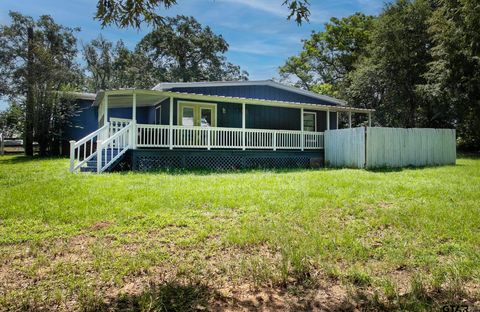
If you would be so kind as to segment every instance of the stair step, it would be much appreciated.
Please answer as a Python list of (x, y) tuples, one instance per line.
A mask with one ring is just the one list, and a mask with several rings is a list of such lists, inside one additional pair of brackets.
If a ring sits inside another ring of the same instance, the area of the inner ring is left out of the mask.
[(90, 167), (86, 166), (88, 167), (82, 167), (80, 168), (80, 172), (95, 172), (97, 171), (96, 167)]

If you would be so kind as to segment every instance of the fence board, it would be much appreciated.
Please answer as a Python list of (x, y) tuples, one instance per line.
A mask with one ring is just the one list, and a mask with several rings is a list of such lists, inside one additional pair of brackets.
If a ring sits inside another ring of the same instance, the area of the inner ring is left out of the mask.
[(334, 130), (327, 130), (324, 137), (325, 143), (325, 162), (326, 166), (339, 167), (344, 167), (363, 168), (365, 163), (365, 129), (363, 128), (354, 128)]
[(436, 129), (414, 128), (409, 129), (397, 128), (374, 127), (360, 128), (329, 130), (325, 132), (325, 162), (326, 166), (338, 167), (373, 168), (392, 167), (421, 166), (455, 164), (456, 158), (456, 138), (454, 129)]
[(414, 128), (410, 129), (394, 128), (370, 127), (367, 130), (367, 146), (366, 167), (370, 168), (391, 167), (419, 166), (455, 164), (456, 156), (456, 147), (455, 130), (451, 129), (432, 129)]

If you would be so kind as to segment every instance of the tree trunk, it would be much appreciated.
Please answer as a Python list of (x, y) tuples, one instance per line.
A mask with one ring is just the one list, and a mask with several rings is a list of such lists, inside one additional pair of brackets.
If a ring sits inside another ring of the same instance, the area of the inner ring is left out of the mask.
[(25, 155), (29, 156), (33, 156), (34, 115), (34, 82), (34, 71), (33, 73), (34, 65), (34, 50), (33, 52), (34, 47), (33, 28), (29, 27), (27, 30), (28, 39), (27, 54), (27, 90), (26, 101), (25, 124), (25, 139), (24, 143), (25, 151)]

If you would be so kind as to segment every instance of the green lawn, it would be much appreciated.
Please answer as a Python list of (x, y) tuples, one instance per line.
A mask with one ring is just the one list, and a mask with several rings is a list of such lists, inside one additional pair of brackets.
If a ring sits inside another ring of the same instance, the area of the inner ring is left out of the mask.
[(19, 156), (2, 156), (0, 163), (0, 310), (118, 310), (169, 311), (264, 308), (273, 310), (354, 309), (438, 310), (443, 304), (463, 304), (480, 309), (480, 159), (460, 158), (455, 166), (385, 171), (372, 171), (345, 169), (223, 172), (180, 172), (89, 174), (69, 174), (67, 159), (32, 159)]

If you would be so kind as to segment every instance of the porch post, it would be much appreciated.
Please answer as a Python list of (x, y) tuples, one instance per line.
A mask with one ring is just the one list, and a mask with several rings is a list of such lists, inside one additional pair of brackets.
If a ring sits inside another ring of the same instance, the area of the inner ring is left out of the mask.
[[(71, 140), (69, 141), (70, 145), (70, 172), (72, 172), (74, 171), (75, 159), (75, 142), (74, 140)], [(0, 144), (2, 144), (3, 140)], [(1, 149), (1, 145), (0, 148)], [(0, 152), (1, 154), (1, 151)]]
[(242, 150), (245, 150), (246, 148), (245, 135), (246, 121), (245, 104), (246, 103), (242, 103)]
[(173, 97), (170, 97), (169, 117), (169, 149), (172, 150), (173, 148), (173, 105)]
[(329, 130), (330, 130), (330, 112), (328, 109), (326, 112), (327, 116), (326, 123), (326, 129)]
[(336, 114), (336, 129), (339, 129), (339, 111), (337, 111)]
[(353, 112), (349, 111), (349, 128), (353, 127), (352, 126), (352, 113)]
[(369, 112), (368, 115), (368, 126), (371, 127), (371, 112)]
[(301, 149), (303, 152), (304, 148), (304, 109), (302, 106), (301, 111)]
[(108, 94), (105, 94), (104, 105), (104, 122), (103, 126), (104, 125), (108, 122)]
[(132, 111), (132, 138), (131, 136), (132, 148), (135, 149), (136, 149), (137, 145), (137, 139), (136, 114), (136, 109), (137, 99), (135, 89), (133, 92)]

